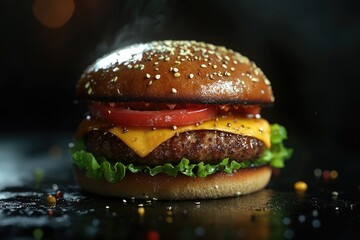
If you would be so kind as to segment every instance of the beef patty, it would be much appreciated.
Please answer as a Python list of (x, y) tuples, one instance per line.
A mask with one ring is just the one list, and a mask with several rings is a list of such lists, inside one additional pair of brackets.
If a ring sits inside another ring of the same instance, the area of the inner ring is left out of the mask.
[(169, 139), (161, 144), (145, 157), (140, 157), (129, 147), (113, 134), (105, 131), (95, 130), (85, 134), (84, 139), (86, 150), (92, 153), (96, 156), (101, 156), (106, 157), (110, 162), (120, 161), (127, 164), (131, 163), (139, 165), (144, 165), (153, 166), (168, 163), (179, 163), (183, 158), (187, 158), (193, 163), (203, 162), (206, 163), (217, 163), (226, 158), (240, 162), (242, 161), (255, 159), (262, 155), (265, 148), (263, 142), (255, 138), (246, 136), (217, 131), (206, 130), (192, 131), (181, 133)]

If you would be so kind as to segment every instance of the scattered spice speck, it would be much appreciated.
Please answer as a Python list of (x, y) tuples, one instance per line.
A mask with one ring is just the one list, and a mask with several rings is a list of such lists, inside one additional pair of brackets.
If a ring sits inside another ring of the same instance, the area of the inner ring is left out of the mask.
[(145, 208), (141, 206), (141, 207), (138, 208), (138, 215), (140, 216), (144, 216), (145, 212)]
[(50, 205), (55, 205), (56, 203), (56, 198), (52, 195), (48, 195), (46, 198), (47, 203)]
[(297, 181), (296, 183), (295, 181), (294, 188), (297, 192), (305, 192), (307, 190), (308, 186), (306, 182), (302, 181)]

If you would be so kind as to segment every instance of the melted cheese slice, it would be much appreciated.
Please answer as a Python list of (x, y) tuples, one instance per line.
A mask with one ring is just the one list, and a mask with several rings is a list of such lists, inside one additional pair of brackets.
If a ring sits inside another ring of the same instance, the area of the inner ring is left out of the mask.
[(87, 132), (94, 130), (104, 130), (113, 134), (123, 141), (130, 148), (137, 153), (140, 157), (144, 157), (154, 150), (158, 146), (164, 142), (177, 134), (189, 131), (204, 130), (213, 130), (248, 136), (256, 138), (263, 142), (268, 149), (270, 146), (270, 125), (266, 120), (261, 118), (255, 119), (244, 118), (242, 117), (230, 116), (217, 119), (218, 120), (210, 120), (197, 125), (180, 126), (175, 129), (169, 128), (160, 128), (154, 130), (148, 127), (126, 127), (126, 132), (122, 126), (116, 127), (97, 120), (84, 120), (80, 125), (75, 136), (78, 138), (82, 137)]

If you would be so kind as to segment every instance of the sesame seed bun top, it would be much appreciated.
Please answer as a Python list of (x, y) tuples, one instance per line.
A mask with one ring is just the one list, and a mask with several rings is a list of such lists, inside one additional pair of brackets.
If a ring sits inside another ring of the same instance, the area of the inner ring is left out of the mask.
[(76, 87), (76, 95), (79, 100), (90, 100), (120, 102), (148, 102), (189, 103), (236, 104), (259, 104), (264, 105), (271, 104), (274, 100), (270, 82), (258, 67), (246, 57), (235, 51), (203, 42), (189, 41), (169, 41), (158, 41), (142, 44), (137, 44), (122, 48), (110, 53), (99, 59), (92, 65), (88, 67), (81, 77)]

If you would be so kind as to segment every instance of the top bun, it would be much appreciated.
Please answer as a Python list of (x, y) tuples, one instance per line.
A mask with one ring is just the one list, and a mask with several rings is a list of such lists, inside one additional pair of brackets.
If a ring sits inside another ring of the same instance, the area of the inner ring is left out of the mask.
[(112, 52), (99, 59), (84, 72), (79, 81), (76, 88), (76, 95), (79, 100), (90, 100), (120, 102), (151, 102), (184, 103), (225, 104), (257, 104), (264, 105), (271, 104), (274, 100), (270, 82), (258, 67), (246, 57), (235, 51), (203, 42), (189, 41), (174, 41), (168, 40), (132, 45)]

